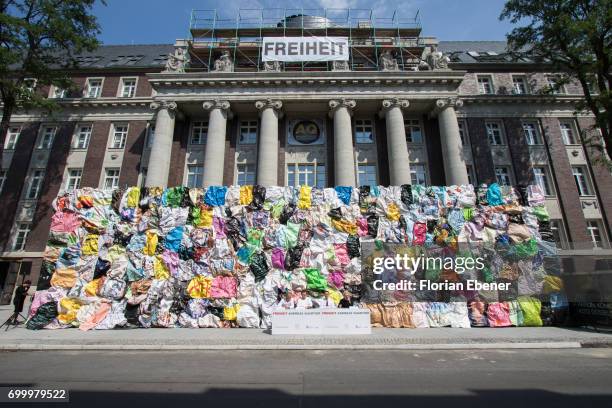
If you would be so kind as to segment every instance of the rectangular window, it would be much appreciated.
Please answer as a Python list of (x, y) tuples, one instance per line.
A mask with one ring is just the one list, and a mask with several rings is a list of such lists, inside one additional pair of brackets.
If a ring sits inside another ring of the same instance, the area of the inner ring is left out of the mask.
[(356, 143), (363, 144), (368, 144), (374, 142), (373, 133), (373, 124), (371, 120), (365, 119), (355, 119), (355, 137)]
[(241, 186), (250, 185), (255, 185), (255, 166), (251, 164), (242, 163), (237, 165), (236, 184)]
[(578, 140), (577, 140), (575, 128), (573, 122), (560, 122), (560, 126), (561, 134), (564, 144), (571, 145), (578, 144)]
[(124, 149), (126, 141), (128, 132), (128, 125), (122, 124), (121, 125), (117, 124), (113, 124), (112, 128), (113, 134), (111, 148), (116, 149)]
[(517, 95), (521, 95), (529, 93), (528, 92), (527, 83), (525, 77), (523, 76), (514, 76), (512, 77), (513, 85), (513, 93)]
[(61, 99), (66, 98), (68, 93), (67, 90), (56, 86), (52, 86), (51, 98), (57, 99)]
[(600, 222), (597, 220), (587, 220), (587, 233), (591, 240), (594, 248), (604, 248), (604, 242), (603, 240), (600, 226)]
[(190, 143), (194, 145), (201, 145), (206, 143), (208, 127), (208, 122), (201, 121), (197, 122), (194, 122), (192, 128), (191, 139)]
[(135, 78), (123, 78), (121, 84), (121, 91), (120, 96), (123, 98), (132, 98), (135, 96), (137, 79)]
[(423, 142), (423, 138), (421, 125), (419, 120), (411, 119), (405, 119), (404, 122), (406, 135), (406, 139), (408, 143), (412, 143), (419, 144)]
[(482, 94), (493, 94), (493, 88), (492, 81), (491, 77), (487, 76), (478, 76), (478, 85), (479, 93)]
[(102, 78), (89, 78), (87, 81), (85, 93), (85, 97), (90, 98), (97, 98), (101, 96), (102, 86), (102, 82), (103, 82)]
[(564, 85), (561, 84), (561, 78), (558, 76), (554, 75), (550, 75), (548, 76), (547, 77), (548, 87), (551, 93), (556, 95), (561, 94), (566, 94)]
[(152, 148), (154, 142), (155, 132), (155, 123), (150, 123), (148, 127), (147, 136), (147, 140), (146, 147), (148, 148)]
[(460, 137), (463, 147), (465, 147), (469, 146), (469, 137), (466, 124), (465, 121), (460, 120), (459, 122), (458, 120), (459, 133)]
[(4, 146), (5, 150), (14, 150), (16, 147), (20, 133), (21, 129), (18, 127), (10, 127), (7, 133)]
[(298, 187), (304, 185), (315, 187), (324, 188), (326, 184), (326, 177), (325, 166), (322, 164), (288, 164), (287, 169), (287, 175), (288, 185)]
[(410, 166), (411, 175), (411, 179), (412, 185), (426, 185), (427, 181), (426, 176), (425, 164), (421, 164), (411, 163)]
[(66, 184), (66, 191), (71, 191), (80, 188), (81, 184), (82, 173), (82, 169), (78, 168), (73, 168), (75, 169), (68, 169), (68, 176)]
[(119, 181), (120, 169), (114, 168), (105, 168), (105, 174), (103, 188), (106, 190), (113, 190), (119, 187)]
[(562, 220), (550, 220), (550, 226), (555, 242), (559, 248), (566, 248), (567, 246), (565, 236), (565, 231)]
[(522, 125), (526, 141), (528, 145), (542, 145), (542, 140), (537, 122), (524, 122)]
[(500, 123), (496, 122), (486, 122), (485, 127), (486, 125), (486, 130), (488, 138), (490, 145), (504, 145), (504, 141), (503, 132)]
[(26, 196), (27, 199), (37, 199), (39, 195), (41, 190), (44, 177), (44, 170), (40, 169), (33, 169), (30, 173), (30, 181)]
[(0, 193), (1, 193), (4, 187), (7, 177), (7, 170), (3, 169), (1, 170), (0, 171)]
[(477, 183), (477, 179), (475, 175), (474, 168), (472, 165), (466, 165), (466, 167), (468, 178), (468, 183), (472, 185), (476, 185)]
[(501, 166), (499, 167), (495, 167), (495, 172), (497, 183), (500, 185), (504, 185), (508, 186), (512, 184), (510, 174), (509, 168), (507, 167)]
[(255, 121), (243, 121), (240, 123), (239, 136), (239, 144), (256, 144), (257, 142), (258, 125), (258, 121), (254, 120)]
[(92, 131), (92, 125), (82, 125), (78, 127), (77, 132), (74, 139), (74, 149), (87, 149), (91, 137)]
[(376, 165), (363, 163), (359, 163), (358, 166), (358, 186), (367, 186), (378, 185), (377, 178), (377, 170)]
[(187, 180), (187, 187), (192, 188), (201, 188), (203, 185), (203, 165), (188, 165)]
[(572, 166), (572, 173), (580, 196), (584, 196), (591, 195), (591, 189), (590, 184), (588, 180), (587, 171), (585, 167), (581, 166)]
[(52, 126), (46, 126), (42, 128), (37, 147), (39, 149), (50, 149), (53, 143), (53, 142), (57, 128)]
[(15, 236), (15, 240), (13, 244), (13, 251), (24, 251), (25, 247), (30, 230), (31, 227), (29, 223), (19, 223)]
[(549, 196), (553, 195), (553, 191), (550, 185), (548, 175), (548, 170), (544, 167), (534, 167), (533, 169), (534, 181), (536, 185), (540, 186), (545, 195)]

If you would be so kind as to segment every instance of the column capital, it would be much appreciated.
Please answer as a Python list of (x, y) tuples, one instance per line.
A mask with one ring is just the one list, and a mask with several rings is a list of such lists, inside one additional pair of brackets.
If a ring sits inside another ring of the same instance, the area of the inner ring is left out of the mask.
[(351, 114), (353, 109), (356, 107), (356, 101), (351, 99), (334, 99), (329, 101), (328, 105), (330, 109), (330, 117), (337, 110), (341, 108), (346, 108), (349, 112), (349, 114)]
[(282, 101), (278, 100), (268, 99), (264, 99), (266, 100), (260, 100), (255, 102), (255, 107), (260, 111), (262, 111), (268, 108), (272, 108), (276, 111), (280, 111), (282, 109), (283, 105)]
[(404, 99), (394, 98), (392, 99), (387, 99), (382, 101), (382, 103), (383, 109), (387, 110), (392, 108), (399, 107), (400, 109), (404, 109), (409, 107), (409, 101)]
[(444, 109), (449, 107), (458, 108), (462, 107), (464, 102), (460, 99), (451, 97), (452, 98), (448, 98), (440, 99), (436, 100), (436, 108), (439, 109)]
[(171, 111), (176, 111), (177, 107), (177, 103), (173, 101), (159, 100), (161, 101), (155, 101), (150, 104), (150, 109), (155, 110), (165, 109)]
[(229, 101), (223, 100), (210, 100), (208, 101), (204, 101), (202, 107), (203, 105), (204, 110), (209, 111), (215, 109), (220, 109), (225, 111), (229, 111), (230, 107), (231, 106)]

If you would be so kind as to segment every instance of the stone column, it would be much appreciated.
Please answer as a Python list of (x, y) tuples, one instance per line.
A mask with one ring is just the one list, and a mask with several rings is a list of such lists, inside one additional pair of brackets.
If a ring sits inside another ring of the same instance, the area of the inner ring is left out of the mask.
[(147, 174), (145, 182), (145, 187), (167, 187), (170, 166), (172, 146), (174, 132), (177, 103), (170, 101), (157, 101), (150, 104), (151, 109), (157, 110), (155, 129), (155, 134), (148, 163)]
[(335, 172), (335, 183), (339, 186), (356, 186), (355, 161), (355, 155), (351, 122), (351, 116), (352, 110), (356, 105), (355, 100), (331, 100), (329, 103), (330, 110), (330, 115), (333, 119), (334, 125), (334, 150)]
[(258, 144), (257, 183), (263, 186), (276, 186), (278, 183), (278, 152), (279, 148), (278, 133), (278, 121), (282, 116), (282, 102), (278, 100), (269, 100), (258, 101), (254, 104), (260, 112), (261, 123)]
[(204, 187), (215, 186), (219, 186), (223, 184), (224, 159), (225, 155), (225, 146), (227, 119), (231, 118), (230, 103), (227, 101), (216, 100), (214, 101), (207, 101), (203, 103), (203, 108), (209, 112), (208, 130), (205, 151), (204, 168), (203, 181)]
[(446, 185), (465, 185), (469, 183), (468, 176), (459, 129), (455, 108), (463, 105), (462, 101), (454, 98), (436, 100), (436, 105), (438, 112), (438, 117), (441, 140), (442, 156), (442, 161), (444, 166), (446, 181)]
[(397, 186), (407, 184), (411, 184), (411, 177), (409, 155), (406, 137), (404, 119), (402, 109), (407, 108), (409, 104), (408, 100), (393, 99), (389, 100), (383, 100), (383, 109), (380, 115), (384, 114), (386, 125), (389, 164), (390, 172), (390, 185)]

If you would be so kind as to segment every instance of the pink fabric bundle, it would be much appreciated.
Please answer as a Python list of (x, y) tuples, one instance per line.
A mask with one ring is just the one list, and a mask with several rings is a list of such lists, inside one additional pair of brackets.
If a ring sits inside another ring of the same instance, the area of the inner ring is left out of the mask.
[(68, 212), (56, 212), (52, 217), (50, 230), (53, 232), (65, 233), (69, 233), (75, 231), (79, 227), (81, 223), (76, 214)]
[(327, 276), (327, 280), (330, 285), (334, 286), (339, 289), (344, 287), (344, 275), (342, 271), (338, 270), (331, 270)]
[(272, 252), (271, 259), (273, 268), (280, 269), (284, 269), (284, 263), (285, 255), (283, 249), (279, 248), (274, 248)]
[(337, 261), (341, 264), (339, 265), (345, 266), (349, 264), (350, 262), (350, 258), (348, 254), (348, 251), (347, 244), (343, 243), (341, 244), (334, 244), (335, 254)]
[(216, 238), (225, 238), (225, 227), (224, 229), (225, 224), (223, 218), (215, 216), (213, 216), (213, 230), (214, 228)]
[(356, 222), (358, 229), (358, 234), (360, 237), (367, 236), (368, 234), (368, 226), (367, 219), (365, 218), (357, 218)]
[(488, 305), (487, 312), (487, 316), (490, 327), (507, 327), (512, 325), (510, 320), (509, 309), (508, 305), (504, 303), (499, 303), (495, 302)]
[(237, 286), (236, 281), (234, 277), (226, 276), (215, 276), (211, 285), (210, 296), (213, 298), (231, 298), (236, 297)]
[(413, 245), (422, 245), (426, 242), (426, 237), (427, 227), (425, 223), (415, 223), (413, 229), (413, 234), (414, 236), (413, 241)]

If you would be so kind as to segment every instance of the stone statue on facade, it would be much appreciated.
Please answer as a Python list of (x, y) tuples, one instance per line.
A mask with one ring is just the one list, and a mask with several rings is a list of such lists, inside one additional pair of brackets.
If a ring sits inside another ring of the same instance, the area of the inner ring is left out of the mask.
[(164, 72), (180, 73), (185, 72), (185, 68), (188, 62), (188, 58), (187, 53), (185, 48), (181, 47), (176, 47), (173, 54), (169, 54), (166, 63)]
[(428, 66), (430, 70), (444, 70), (448, 69), (448, 65), (450, 61), (449, 57), (440, 51), (437, 50), (437, 45), (431, 45), (430, 51), (425, 57), (425, 61)]
[(214, 71), (221, 72), (233, 72), (234, 68), (234, 64), (230, 56), (229, 51), (225, 50), (227, 51), (223, 51), (222, 55), (214, 62)]
[(350, 71), (349, 62), (347, 61), (333, 61), (332, 66), (332, 71)]
[(281, 65), (279, 61), (265, 61), (263, 64), (264, 71), (267, 72), (281, 72)]
[(387, 51), (383, 51), (380, 55), (380, 59), (383, 72), (384, 71), (399, 71), (399, 68), (397, 60), (394, 57), (391, 51), (392, 50), (385, 50)]

